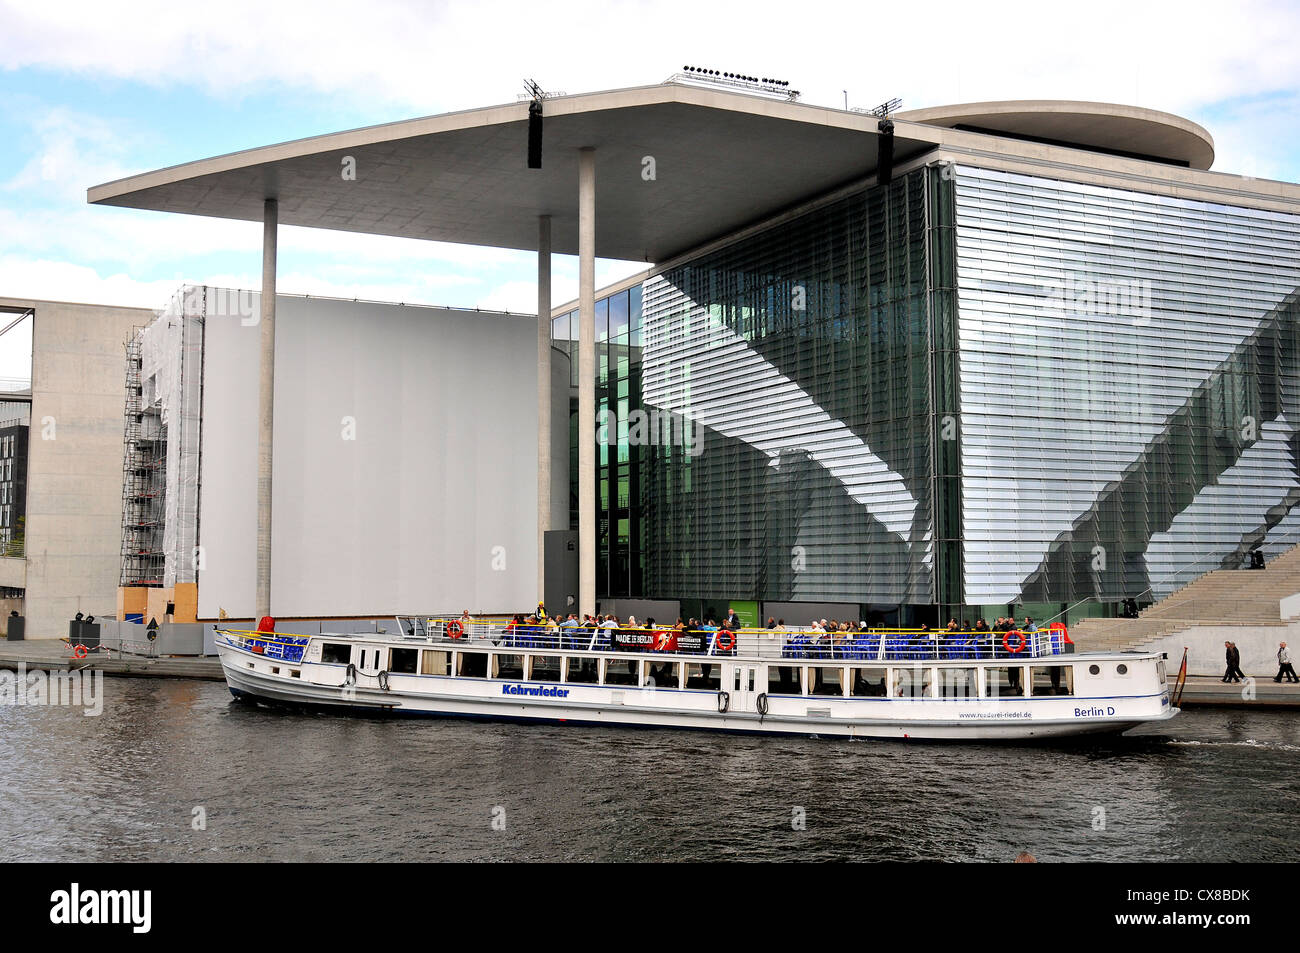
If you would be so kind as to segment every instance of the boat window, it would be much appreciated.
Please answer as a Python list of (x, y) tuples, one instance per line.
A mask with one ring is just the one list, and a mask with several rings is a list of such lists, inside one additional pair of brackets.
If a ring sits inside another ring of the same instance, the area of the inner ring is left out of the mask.
[(719, 690), (721, 686), (721, 666), (717, 664), (686, 663), (686, 689)]
[(680, 687), (681, 669), (681, 663), (673, 662), (664, 662), (658, 666), (652, 661), (648, 664), (645, 684), (657, 687), (675, 689)]
[(391, 650), (390, 672), (402, 674), (415, 674), (417, 670), (417, 663), (418, 649), (395, 648)]
[(1073, 695), (1072, 666), (1035, 666), (1031, 668), (1032, 678), (1031, 684), (1033, 696), (1056, 695)]
[(561, 660), (559, 656), (530, 656), (530, 671), (529, 680), (536, 681), (558, 682), (561, 678)]
[(894, 669), (895, 679), (895, 697), (929, 697), (930, 691), (931, 668), (918, 666), (912, 667), (902, 667)]
[(348, 664), (351, 660), (351, 645), (344, 643), (323, 643), (322, 648), (321, 660), (323, 663)]
[(566, 681), (573, 683), (594, 683), (598, 681), (597, 659), (586, 657), (570, 657), (566, 659), (567, 666)]
[(940, 697), (954, 699), (978, 697), (978, 688), (975, 668), (962, 668), (940, 667), (938, 671)]
[(985, 668), (986, 686), (986, 696), (991, 698), (1008, 697), (1023, 697), (1025, 682), (1023, 666), (1000, 666)]
[(445, 676), (450, 674), (450, 652), (443, 651), (425, 650), (423, 654), (421, 673), (425, 675), (432, 675)]
[(791, 695), (802, 695), (802, 689), (800, 680), (801, 670), (798, 666), (781, 666), (769, 665), (767, 669), (768, 676), (767, 694), (772, 695), (780, 694)]
[(886, 683), (887, 669), (883, 667), (852, 667), (849, 671), (849, 684), (852, 697), (885, 697), (887, 682)]
[(638, 664), (637, 660), (610, 659), (606, 661), (605, 685), (630, 685), (634, 686), (638, 684)]
[(458, 675), (462, 677), (487, 677), (487, 653), (477, 652), (460, 652), (458, 656)]
[(843, 668), (828, 666), (809, 666), (808, 675), (809, 694), (839, 696), (843, 696)]
[(494, 654), (495, 677), (503, 679), (523, 679), (524, 656), (511, 654)]

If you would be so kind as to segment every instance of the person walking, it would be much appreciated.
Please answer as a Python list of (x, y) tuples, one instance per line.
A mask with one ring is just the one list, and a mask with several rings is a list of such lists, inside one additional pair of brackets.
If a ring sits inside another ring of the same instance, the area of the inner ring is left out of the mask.
[(1240, 652), (1232, 641), (1225, 642), (1227, 668), (1223, 681), (1230, 682), (1241, 682), (1245, 677), (1240, 668)]
[(1300, 677), (1297, 677), (1286, 642), (1280, 642), (1279, 649), (1277, 654), (1279, 665), (1279, 670), (1278, 675), (1273, 680), (1280, 683), (1285, 675), (1288, 683), (1293, 683), (1300, 682)]

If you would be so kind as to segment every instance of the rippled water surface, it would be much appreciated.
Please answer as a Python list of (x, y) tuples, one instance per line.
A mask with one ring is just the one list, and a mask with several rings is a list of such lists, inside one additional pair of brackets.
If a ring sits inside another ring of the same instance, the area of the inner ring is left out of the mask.
[[(1042, 860), (1292, 860), (1295, 812), (1300, 806), (1300, 713), (1191, 710), (1168, 724), (1107, 741), (1067, 746), (997, 746), (739, 737), (698, 732), (479, 723), (454, 720), (359, 720), (343, 716), (291, 714), (234, 702), (222, 682), (108, 679), (103, 716), (86, 718), (77, 708), (0, 707), (0, 827), (8, 860), (716, 860), (1007, 860), (1025, 848)], [(193, 830), (194, 808), (203, 808), (207, 830)]]

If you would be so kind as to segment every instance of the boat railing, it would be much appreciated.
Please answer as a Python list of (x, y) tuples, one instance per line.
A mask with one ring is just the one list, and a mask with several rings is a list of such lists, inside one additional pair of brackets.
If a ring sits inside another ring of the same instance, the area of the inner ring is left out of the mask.
[(216, 629), (217, 634), (225, 638), (228, 643), (251, 653), (288, 662), (301, 662), (310, 636), (252, 630)]
[(982, 631), (957, 632), (904, 629), (873, 629), (830, 632), (812, 628), (757, 629), (753, 628), (680, 630), (666, 627), (615, 627), (534, 622), (517, 623), (498, 618), (435, 618), (397, 617), (404, 636), (461, 648), (477, 645), (518, 650), (522, 652), (569, 651), (629, 652), (662, 655), (729, 657), (736, 656), (813, 661), (828, 660), (867, 662), (984, 660), (999, 659), (1013, 660), (1060, 655), (1074, 650), (1064, 625), (1042, 630)]

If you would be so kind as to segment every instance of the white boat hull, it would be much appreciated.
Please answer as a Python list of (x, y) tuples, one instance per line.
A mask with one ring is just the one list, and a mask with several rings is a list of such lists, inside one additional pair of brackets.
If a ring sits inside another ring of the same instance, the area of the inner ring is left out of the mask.
[[(817, 695), (774, 695), (766, 699), (766, 713), (759, 714), (754, 693), (737, 693), (720, 712), (720, 691), (429, 675), (356, 672), (353, 685), (346, 685), (345, 666), (305, 662), (290, 666), (223, 642), (219, 648), (229, 687), (235, 696), (245, 700), (373, 715), (474, 718), (531, 722), (651, 727), (865, 739), (1012, 741), (1121, 733), (1138, 725), (1171, 719), (1179, 710), (1170, 706), (1161, 666), (1159, 683), (1142, 693), (1002, 698), (878, 698)], [(760, 664), (751, 659), (698, 659), (724, 668)], [(1071, 664), (1090, 662), (1093, 656), (1069, 656)], [(1106, 656), (1134, 665), (1134, 656)]]

